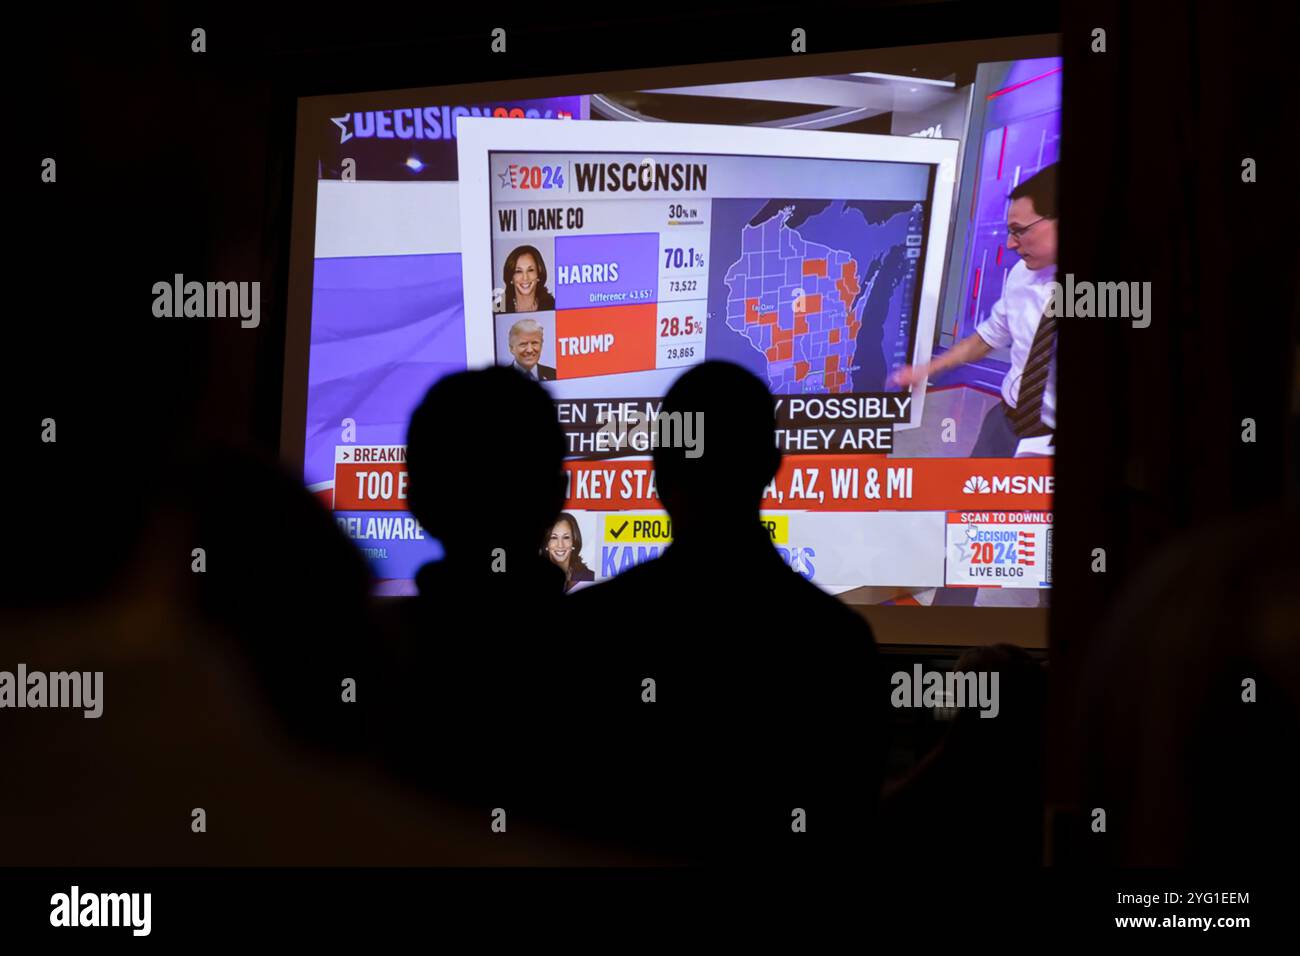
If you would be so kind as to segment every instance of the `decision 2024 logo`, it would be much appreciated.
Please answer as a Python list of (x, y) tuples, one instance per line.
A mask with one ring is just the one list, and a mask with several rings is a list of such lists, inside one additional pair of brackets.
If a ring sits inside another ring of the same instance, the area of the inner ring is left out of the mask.
[(982, 529), (971, 523), (966, 530), (967, 545), (969, 549), (969, 563), (973, 565), (1011, 565), (1034, 566), (1036, 562), (1036, 535), (1033, 530), (1012, 528), (993, 530)]
[(1048, 511), (969, 511), (949, 513), (947, 519), (949, 554), (945, 576), (947, 584), (1032, 588), (1050, 584), (1052, 512)]
[(409, 140), (447, 140), (456, 138), (456, 120), (464, 116), (480, 117), (546, 119), (572, 119), (572, 111), (546, 108), (497, 105), (479, 106), (443, 106), (355, 112), (329, 119), (340, 131), (340, 145), (355, 137), (359, 139), (371, 138)]

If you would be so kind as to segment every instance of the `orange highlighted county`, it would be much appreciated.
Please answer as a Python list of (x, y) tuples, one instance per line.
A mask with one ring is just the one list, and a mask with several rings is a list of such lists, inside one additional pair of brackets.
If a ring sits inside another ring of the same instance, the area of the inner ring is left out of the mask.
[[(794, 312), (796, 315), (807, 314), (815, 314), (822, 311), (821, 293), (812, 293), (801, 297), (797, 297), (794, 301)], [(804, 307), (803, 309), (797, 308), (801, 303)]]
[(841, 267), (841, 274), (835, 283), (842, 302), (846, 309), (850, 308), (855, 296), (860, 292), (860, 286), (857, 279), (857, 269), (856, 262), (851, 259)]

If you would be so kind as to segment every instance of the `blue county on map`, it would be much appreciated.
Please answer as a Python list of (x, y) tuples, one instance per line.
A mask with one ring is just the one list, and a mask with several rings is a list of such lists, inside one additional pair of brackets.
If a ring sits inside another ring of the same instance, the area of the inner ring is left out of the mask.
[[(770, 389), (776, 394), (845, 393), (856, 390), (881, 389), (887, 369), (896, 356), (905, 354), (909, 331), (903, 279), (908, 275), (907, 233), (920, 222), (920, 208), (911, 203), (816, 200), (771, 200), (739, 226), (739, 244), (717, 261), (730, 261), (725, 273), (725, 326), (761, 356)], [(714, 243), (731, 237), (719, 235), (718, 204), (742, 201), (715, 201)], [(805, 234), (815, 231), (835, 244), (815, 241)], [(870, 335), (859, 339), (866, 322)]]

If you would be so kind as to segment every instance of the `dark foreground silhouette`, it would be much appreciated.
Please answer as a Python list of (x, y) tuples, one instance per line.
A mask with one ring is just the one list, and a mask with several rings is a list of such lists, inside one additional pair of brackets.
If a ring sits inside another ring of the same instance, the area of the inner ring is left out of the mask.
[(911, 867), (922, 867), (949, 858), (958, 846), (962, 855), (994, 867), (1037, 867), (1043, 863), (1043, 808), (1044, 724), (1046, 717), (1046, 674), (1042, 666), (1020, 647), (1000, 644), (965, 651), (956, 663), (955, 672), (998, 674), (998, 712), (996, 718), (981, 717), (978, 708), (961, 708), (943, 740), (902, 779), (885, 790), (881, 808), (881, 844), (886, 855)]
[(574, 595), (565, 633), (580, 635), (591, 664), (584, 706), (599, 717), (574, 730), (594, 757), (587, 792), (579, 794), (585, 813), (634, 845), (653, 846), (679, 860), (714, 863), (861, 860), (873, 823), (881, 773), (883, 709), (875, 646), (869, 626), (859, 615), (788, 568), (759, 519), (759, 500), (781, 461), (774, 440), (774, 402), (764, 385), (739, 366), (709, 361), (685, 373), (665, 396), (664, 413), (703, 414), (703, 455), (690, 459), (683, 448), (658, 447), (654, 457), (659, 495), (672, 520), (673, 542), (661, 556)]
[[(119, 586), (82, 601), (0, 612), (0, 670), (102, 671), (102, 716), (87, 720), (78, 709), (5, 709), (0, 720), (0, 749), (23, 770), (0, 788), (0, 816), (9, 826), (2, 855), (6, 864), (55, 866), (250, 865), (566, 865), (622, 862), (603, 848), (536, 829), (512, 828), (508, 839), (492, 832), (487, 815), (448, 792), (403, 786), (376, 759), (386, 732), (381, 676), (387, 663), (369, 616), (369, 572), (332, 517), (296, 480), (271, 464), (235, 453), (194, 462), (195, 481), (179, 476), (169, 497), (148, 503), (136, 553), (123, 559)], [(343, 703), (340, 686), (346, 677), (357, 680), (357, 703)], [(193, 548), (205, 550), (206, 571), (194, 571)], [(459, 719), (444, 729), (453, 737), (465, 729)], [(196, 831), (195, 809), (203, 809), (204, 832)], [(418, 757), (428, 759), (431, 749), (425, 740)]]
[(1123, 596), (1100, 623), (1081, 676), (1074, 713), (1083, 731), (1083, 794), (1080, 829), (1091, 824), (1093, 807), (1107, 810), (1106, 834), (1085, 833), (1077, 842), (1082, 860), (1109, 865), (1234, 867), (1290, 867), (1300, 849), (1300, 816), (1296, 815), (1293, 761), (1286, 757), (1300, 732), (1300, 595), (1295, 583), (1300, 573), (1300, 518), (1272, 506), (1200, 527), (1171, 542), (1134, 575)]
[[(564, 499), (563, 438), (551, 400), (542, 388), (511, 369), (498, 368), (449, 375), (433, 386), (413, 416), (407, 440), (411, 512), (444, 547), (445, 558), (425, 565), (417, 574), (418, 598), (387, 605), (376, 643), (380, 666), (380, 710), (371, 735), (387, 763), (412, 785), (459, 801), (486, 822), (500, 810), (508, 833), (583, 832), (582, 820), (571, 815), (565, 795), (590, 756), (578, 750), (579, 741), (563, 734), (566, 718), (586, 671), (563, 610), (565, 572), (541, 553)], [(584, 719), (599, 722), (603, 715), (590, 712)]]

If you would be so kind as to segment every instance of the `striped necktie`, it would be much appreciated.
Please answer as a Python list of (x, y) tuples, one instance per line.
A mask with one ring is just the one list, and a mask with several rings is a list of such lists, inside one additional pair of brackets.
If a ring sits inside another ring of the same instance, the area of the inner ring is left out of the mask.
[(1055, 317), (1047, 315), (1045, 311), (1039, 322), (1021, 378), (1017, 406), (1008, 415), (1014, 431), (1022, 438), (1049, 434), (1053, 431), (1041, 421), (1043, 399), (1048, 378), (1050, 365), (1055, 349), (1057, 323)]

